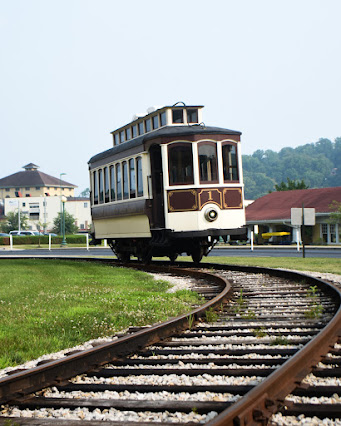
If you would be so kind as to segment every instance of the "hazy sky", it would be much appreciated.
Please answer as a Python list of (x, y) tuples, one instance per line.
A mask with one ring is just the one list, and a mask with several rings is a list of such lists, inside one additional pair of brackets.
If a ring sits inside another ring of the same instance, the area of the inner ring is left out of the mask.
[(204, 0), (124, 0), (0, 0), (0, 91), (1, 177), (20, 171), (22, 166), (32, 162), (40, 166), (41, 171), (57, 177), (63, 172), (65, 180), (79, 186), (77, 193), (89, 186), (87, 163), (91, 156), (112, 146), (111, 131), (129, 122), (135, 113), (144, 111), (151, 106), (172, 105), (178, 101), (204, 105), (204, 124), (242, 131), (242, 153), (250, 154), (259, 149), (279, 150), (285, 146), (296, 146), (316, 141), (323, 136), (332, 140), (341, 135), (341, 33), (340, 26), (341, 0)]

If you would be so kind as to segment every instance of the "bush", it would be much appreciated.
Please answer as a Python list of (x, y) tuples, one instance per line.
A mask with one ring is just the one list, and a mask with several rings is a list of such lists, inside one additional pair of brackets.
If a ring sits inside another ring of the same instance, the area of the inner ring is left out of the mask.
[[(13, 245), (38, 245), (40, 240), (40, 244), (49, 244), (49, 235), (40, 236), (36, 235), (34, 236), (13, 236)], [(66, 238), (67, 243), (72, 244), (86, 244), (86, 235), (67, 235)], [(56, 236), (55, 238), (53, 235), (51, 240), (52, 244), (61, 244), (62, 240), (63, 240), (62, 236)], [(10, 245), (10, 237), (0, 237), (0, 245)]]

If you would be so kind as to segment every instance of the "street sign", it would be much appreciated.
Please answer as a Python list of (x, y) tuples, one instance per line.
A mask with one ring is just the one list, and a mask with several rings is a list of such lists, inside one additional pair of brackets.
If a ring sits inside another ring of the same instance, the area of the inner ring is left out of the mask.
[(298, 226), (302, 226), (303, 222), (302, 221), (302, 212), (305, 212), (303, 213), (304, 221), (304, 225), (310, 226), (314, 226), (315, 224), (315, 208), (291, 208), (291, 225)]

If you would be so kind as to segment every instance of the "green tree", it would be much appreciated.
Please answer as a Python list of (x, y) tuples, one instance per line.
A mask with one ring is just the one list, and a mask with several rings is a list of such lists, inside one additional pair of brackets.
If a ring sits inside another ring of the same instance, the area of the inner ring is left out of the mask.
[[(65, 233), (68, 234), (73, 234), (77, 232), (78, 228), (75, 224), (75, 217), (66, 211), (65, 212)], [(61, 226), (62, 214), (59, 212), (57, 216), (54, 220), (53, 223), (54, 227), (53, 228), (53, 232), (59, 234), (60, 232)]]
[(87, 188), (83, 190), (80, 194), (81, 197), (89, 197), (90, 195), (90, 190), (91, 189)]
[(332, 211), (330, 214), (330, 216), (329, 223), (338, 224), (336, 223), (341, 224), (341, 202), (338, 202), (334, 200), (329, 206), (329, 207)]
[(276, 183), (275, 187), (276, 191), (286, 191), (290, 190), (307, 189), (309, 188), (305, 183), (303, 179), (299, 182), (299, 181), (292, 180), (289, 178), (287, 178), (287, 183), (286, 183), (282, 181), (278, 186)]
[[(13, 230), (18, 230), (19, 228), (19, 221), (18, 212), (9, 212), (5, 217), (5, 221), (1, 223), (1, 231), (5, 233), (8, 233)], [(28, 221), (28, 217), (24, 214), (20, 214), (20, 227), (23, 231), (24, 230), (28, 228), (27, 221)]]

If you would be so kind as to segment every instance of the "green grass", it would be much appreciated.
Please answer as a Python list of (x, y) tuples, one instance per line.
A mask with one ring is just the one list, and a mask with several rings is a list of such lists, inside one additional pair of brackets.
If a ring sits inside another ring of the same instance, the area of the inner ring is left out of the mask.
[[(210, 256), (204, 258), (202, 262), (237, 265), (257, 266), (273, 268), (293, 269), (294, 270), (309, 271), (338, 274), (341, 275), (341, 260), (336, 258), (299, 258), (283, 257), (279, 258), (263, 257), (245, 258), (247, 257), (226, 257)], [(180, 260), (189, 260), (189, 257), (185, 257)]]
[(181, 291), (174, 293), (165, 293), (170, 285), (163, 281), (156, 281), (149, 275), (143, 272), (87, 262), (77, 262), (64, 260), (12, 259), (0, 259), (0, 368), (16, 365), (44, 354), (71, 347), (93, 338), (111, 335), (129, 326), (135, 326), (155, 323), (189, 310), (194, 303), (198, 303), (199, 295), (190, 291)]

